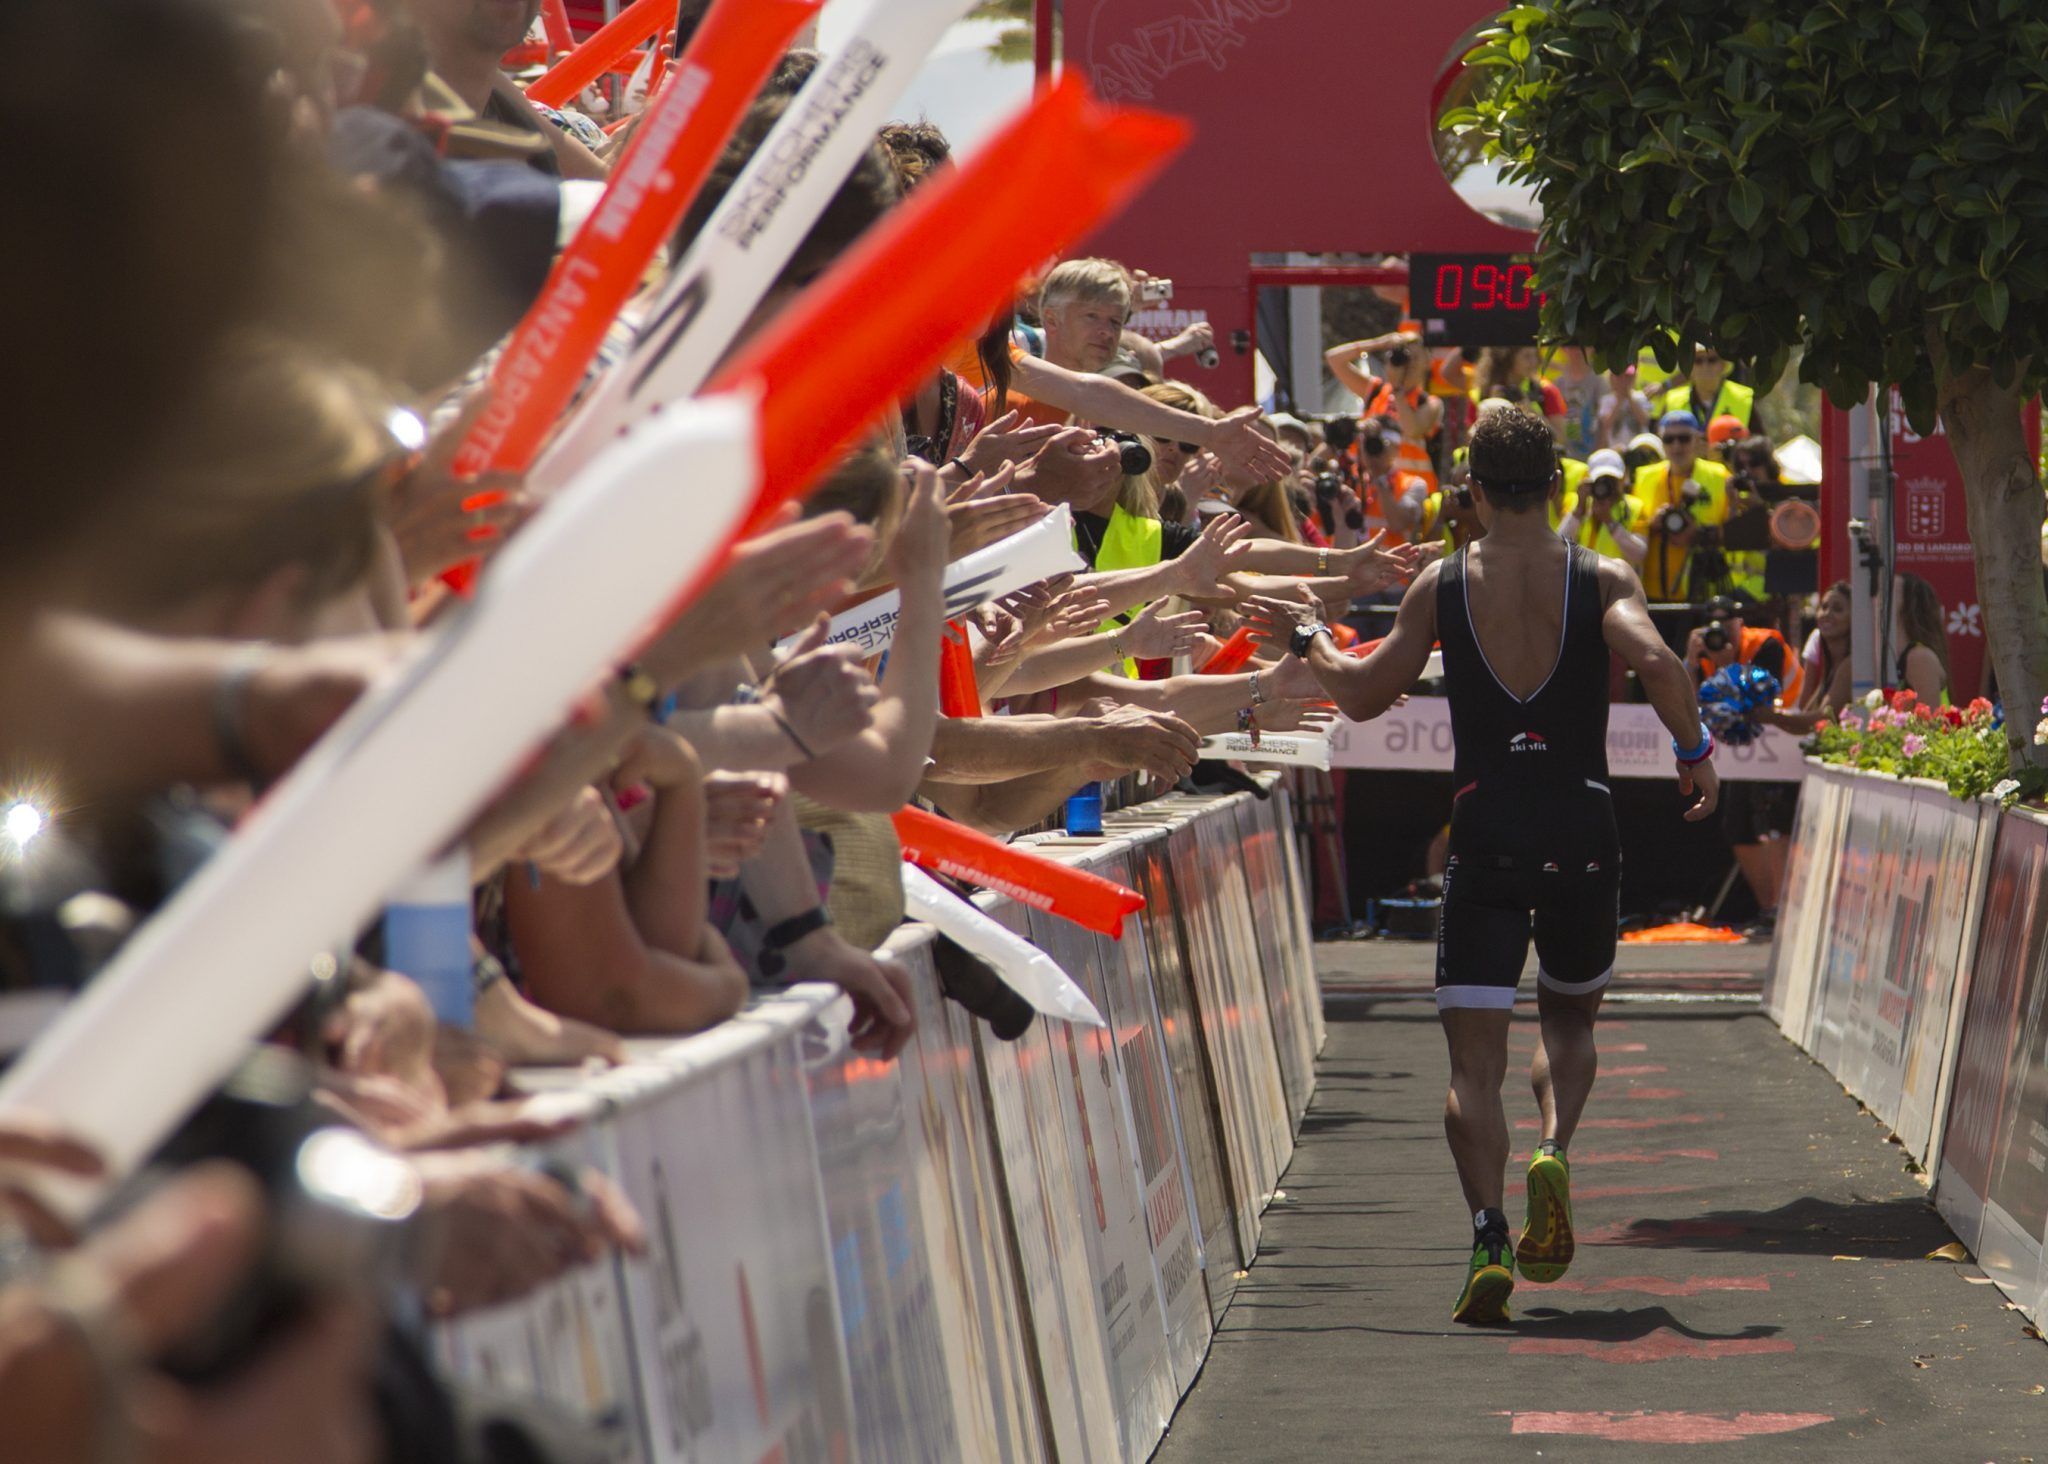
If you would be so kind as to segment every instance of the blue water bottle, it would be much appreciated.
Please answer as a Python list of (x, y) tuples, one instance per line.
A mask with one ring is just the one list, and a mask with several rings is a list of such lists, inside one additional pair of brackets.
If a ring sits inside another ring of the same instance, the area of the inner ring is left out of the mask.
[(1065, 810), (1065, 831), (1070, 837), (1087, 836), (1099, 836), (1103, 832), (1101, 785), (1097, 782), (1091, 782), (1084, 785), (1068, 798)]
[(471, 920), (471, 872), (467, 849), (459, 848), (449, 855), (424, 866), (394, 892), (386, 906), (383, 924), (385, 967), (411, 979), (423, 989), (439, 1022), (468, 1031), (474, 1020), (475, 981), (470, 942)]

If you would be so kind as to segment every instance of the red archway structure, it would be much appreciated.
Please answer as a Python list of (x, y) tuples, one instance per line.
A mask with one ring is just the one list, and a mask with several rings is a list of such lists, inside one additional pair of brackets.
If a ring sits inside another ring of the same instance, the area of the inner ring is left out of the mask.
[(1222, 364), (1193, 378), (1221, 403), (1252, 400), (1252, 253), (1282, 251), (1383, 254), (1528, 251), (1534, 236), (1493, 222), (1466, 205), (1445, 178), (1434, 152), (1434, 119), (1448, 70), (1468, 33), (1500, 10), (1497, 0), (1450, 0), (1434, 5), (1361, 7), (1355, 0), (1063, 0), (1064, 64), (1081, 69), (1101, 96), (1188, 117), (1196, 128), (1193, 142), (1135, 204), (1093, 238), (1087, 247), (1175, 281), (1174, 313), (1209, 319), (1216, 331)]

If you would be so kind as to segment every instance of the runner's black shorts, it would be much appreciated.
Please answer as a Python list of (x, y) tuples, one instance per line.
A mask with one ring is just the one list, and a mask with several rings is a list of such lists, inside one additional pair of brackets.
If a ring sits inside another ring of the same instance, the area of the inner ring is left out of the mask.
[(1502, 795), (1477, 787), (1459, 798), (1454, 808), (1441, 908), (1435, 982), (1438, 1009), (1512, 1009), (1532, 938), (1538, 955), (1538, 984), (1561, 994), (1576, 995), (1602, 990), (1611, 979), (1618, 935), (1621, 858), (1611, 800), (1605, 786), (1589, 780), (1584, 788), (1513, 789)]

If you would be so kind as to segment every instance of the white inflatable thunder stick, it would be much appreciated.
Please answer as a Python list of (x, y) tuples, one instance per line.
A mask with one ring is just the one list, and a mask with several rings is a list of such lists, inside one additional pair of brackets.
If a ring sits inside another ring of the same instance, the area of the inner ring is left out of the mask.
[[(757, 495), (756, 413), (743, 399), (682, 405), (600, 458), (498, 555), (477, 582), (477, 593), (361, 699), (259, 804), (228, 844), (159, 911), (0, 1081), (0, 1113), (36, 1112), (95, 1146), (117, 1180), (155, 1147), (304, 992), (309, 960), (352, 933), (375, 911), (397, 877), (444, 849), (607, 667), (628, 656), (665, 610), (719, 560)], [(23, 1177), (55, 1205), (77, 1215), (94, 1196), (87, 1186), (49, 1186), (40, 1175)], [(692, 491), (675, 491), (685, 470)]]
[(1036, 1010), (1049, 1017), (1099, 1027), (1108, 1026), (1086, 993), (1067, 975), (1052, 957), (946, 888), (915, 865), (903, 865), (903, 887), (908, 914), (927, 923), (996, 969), (1001, 978)]
[(967, 9), (967, 0), (874, 0), (845, 42), (823, 61), (790, 103), (669, 276), (629, 355), (598, 380), (536, 464), (528, 484), (539, 495), (554, 490), (601, 446), (643, 421), (652, 410), (696, 393), (869, 145), (946, 29)]

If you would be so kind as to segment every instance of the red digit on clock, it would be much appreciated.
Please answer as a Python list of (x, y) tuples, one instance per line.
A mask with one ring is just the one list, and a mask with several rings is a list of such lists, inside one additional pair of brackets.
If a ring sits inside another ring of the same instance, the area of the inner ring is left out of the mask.
[(1524, 263), (1510, 266), (1507, 275), (1506, 296), (1505, 301), (1507, 308), (1514, 310), (1527, 310), (1530, 304), (1532, 268)]
[(1471, 280), (1475, 293), (1474, 310), (1492, 310), (1499, 304), (1499, 269), (1492, 264), (1475, 264), (1471, 270)]
[(1461, 266), (1446, 263), (1438, 267), (1435, 283), (1435, 301), (1437, 309), (1453, 311), (1461, 307), (1463, 274)]

